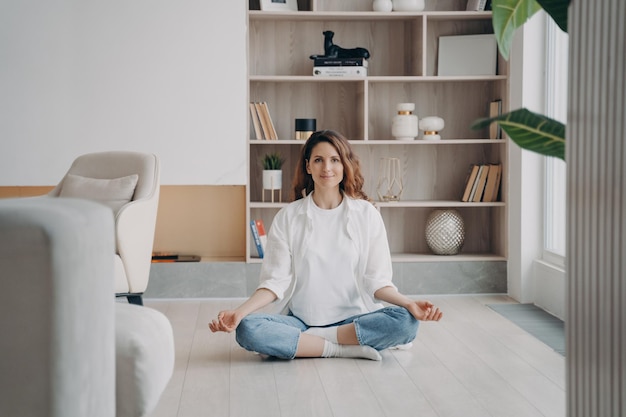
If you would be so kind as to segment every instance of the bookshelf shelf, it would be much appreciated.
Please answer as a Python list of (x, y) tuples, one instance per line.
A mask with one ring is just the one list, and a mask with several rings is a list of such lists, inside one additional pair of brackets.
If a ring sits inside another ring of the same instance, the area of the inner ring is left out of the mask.
[[(388, 140), (382, 140), (371, 139), (367, 140), (349, 140), (353, 146), (381, 146), (385, 145), (396, 146), (435, 146), (458, 145), (475, 145), (479, 144), (494, 145), (506, 145), (506, 140), (500, 139), (453, 139), (431, 140), (416, 140), (410, 141)], [(305, 141), (292, 139), (288, 140), (280, 139), (276, 141), (249, 139), (249, 146), (296, 145), (303, 145)]]
[(445, 256), (436, 255), (425, 253), (421, 254), (407, 253), (392, 253), (392, 261), (395, 262), (464, 262), (506, 261), (506, 258), (502, 256), (491, 254), (464, 254)]
[[(360, 11), (309, 11), (287, 12), (271, 12), (255, 10), (249, 10), (248, 15), (249, 21), (282, 21), (291, 22), (314, 21), (361, 21), (365, 20), (372, 21), (401, 21), (409, 19), (413, 19), (444, 20), (448, 21), (453, 20), (483, 20), (491, 17), (491, 11), (475, 12), (469, 12), (464, 10), (454, 11), (433, 11), (411, 12), (386, 12)], [(361, 2), (360, 6), (368, 2)], [(371, 2), (366, 5), (371, 7)]]
[(325, 77), (309, 75), (254, 75), (249, 78), (250, 82), (282, 83), (300, 83), (304, 82), (321, 83), (342, 83), (353, 82), (362, 83), (367, 81), (367, 77)]
[[(392, 209), (396, 208), (419, 207), (445, 208), (446, 207), (454, 208), (475, 207), (503, 207), (507, 204), (503, 202), (463, 202), (459, 200), (441, 201), (404, 201), (402, 200), (397, 202), (388, 202), (374, 201), (375, 206), (380, 209), (384, 208), (388, 208)], [(281, 208), (289, 204), (286, 202), (277, 203), (259, 202), (252, 202), (248, 203), (250, 208)]]
[[(442, 256), (424, 253), (392, 253), (392, 262), (402, 263), (429, 262), (434, 262), (438, 263), (443, 262), (493, 262), (500, 261), (498, 262), (506, 261), (506, 258), (502, 256), (491, 254), (463, 254), (448, 256)], [(257, 256), (251, 256), (248, 262), (253, 263), (262, 263), (262, 259)]]
[(289, 203), (285, 202), (279, 202), (281, 203), (276, 202), (272, 203), (262, 202), (250, 202), (249, 205), (250, 208), (271, 209), (279, 209), (287, 205)]
[[(496, 75), (437, 76), (438, 37), (442, 36), (492, 33), (491, 12), (465, 12), (466, 0), (427, 1), (427, 10), (420, 12), (399, 12), (381, 13), (371, 11), (371, 3), (358, 0), (300, 0), (298, 12), (273, 13), (258, 10), (258, 2), (251, 0), (248, 15), (248, 86), (249, 102), (267, 101), (279, 140), (258, 140), (251, 125), (247, 145), (248, 157), (247, 219), (262, 219), (268, 231), (276, 213), (291, 200), (291, 181), (294, 166), (304, 141), (294, 139), (294, 118), (316, 118), (318, 129), (335, 129), (349, 138), (360, 158), (365, 179), (365, 192), (375, 201), (380, 157), (400, 158), (404, 189), (400, 202), (375, 202), (385, 222), (394, 262), (506, 262), (507, 244), (507, 139), (489, 139), (489, 130), (476, 131), (469, 128), (474, 120), (488, 116), (490, 102), (500, 98), (504, 112), (509, 107), (509, 64), (498, 56)], [(371, 52), (367, 77), (313, 77), (310, 55), (323, 53), (323, 30), (335, 31), (335, 43), (347, 47), (358, 46), (367, 48)], [(466, 242), (460, 255), (452, 256), (431, 256), (424, 238), (425, 221), (431, 211), (438, 208), (457, 209), (466, 223)], [(446, 121), (439, 141), (416, 140), (399, 142), (391, 137), (391, 122), (398, 102), (415, 102), (417, 117), (440, 116)], [(503, 164), (500, 198), (494, 202), (461, 202), (470, 169), (475, 164)], [(280, 152), (286, 159), (283, 169), (283, 202), (262, 203), (259, 159), (266, 152)], [(248, 235), (247, 262), (259, 262), (254, 245)]]
[(455, 208), (478, 207), (505, 207), (505, 202), (463, 202), (459, 200), (451, 200), (447, 201), (437, 200), (415, 201), (404, 201), (402, 200), (397, 202), (384, 202), (376, 201), (375, 205), (381, 209), (385, 208), (386, 209), (416, 207), (443, 208)]
[(352, 145), (380, 146), (386, 145), (395, 146), (436, 146), (459, 145), (506, 145), (506, 140), (479, 139), (453, 139), (431, 140), (421, 140), (417, 139), (412, 141), (388, 140), (384, 139), (379, 140), (373, 139), (368, 140), (354, 141), (350, 141)]
[(502, 75), (472, 76), (362, 76), (328, 77), (308, 75), (252, 75), (248, 78), (250, 82), (286, 82), (284, 83), (292, 82), (296, 83), (303, 82), (330, 83), (360, 82), (364, 83), (367, 82), (374, 83), (378, 82), (395, 83), (405, 83), (409, 82), (413, 83), (424, 82), (444, 82), (455, 81), (460, 82), (464, 81), (468, 82), (477, 81), (504, 81), (508, 78)]
[(432, 75), (428, 76), (371, 76), (367, 77), (367, 80), (372, 83), (378, 82), (395, 83), (405, 83), (409, 82), (414, 83), (420, 83), (437, 82), (437, 83), (454, 81), (459, 82), (494, 81), (502, 81), (507, 79), (507, 77), (502, 75), (474, 76), (435, 76)]

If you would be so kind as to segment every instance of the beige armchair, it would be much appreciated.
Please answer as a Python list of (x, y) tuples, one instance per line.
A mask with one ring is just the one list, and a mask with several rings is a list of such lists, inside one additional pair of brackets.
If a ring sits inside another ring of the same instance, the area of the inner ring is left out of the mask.
[(156, 222), (160, 185), (160, 165), (158, 157), (152, 154), (124, 151), (111, 151), (82, 155), (76, 159), (62, 180), (47, 196), (52, 197), (70, 197), (94, 200), (110, 207), (114, 213), (115, 225), (115, 291), (117, 296), (125, 296), (130, 303), (143, 305), (142, 296), (148, 284)]

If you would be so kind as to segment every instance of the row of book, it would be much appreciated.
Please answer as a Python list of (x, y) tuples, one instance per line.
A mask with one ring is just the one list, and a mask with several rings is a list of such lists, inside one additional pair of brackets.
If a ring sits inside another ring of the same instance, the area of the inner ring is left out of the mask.
[(252, 235), (257, 251), (259, 258), (264, 258), (266, 243), (267, 245), (267, 237), (263, 221), (264, 220), (259, 219), (255, 220), (250, 220), (250, 227)]
[(464, 202), (493, 202), (497, 201), (501, 182), (502, 168), (502, 164), (473, 164), (466, 183), (464, 192), (461, 200)]
[(366, 58), (313, 58), (313, 76), (337, 76), (341, 77), (356, 76), (367, 76), (368, 62)]
[(277, 140), (278, 138), (273, 122), (271, 118), (268, 106), (266, 102), (252, 102), (249, 104), (251, 113), (252, 123), (254, 128), (256, 139), (267, 140)]

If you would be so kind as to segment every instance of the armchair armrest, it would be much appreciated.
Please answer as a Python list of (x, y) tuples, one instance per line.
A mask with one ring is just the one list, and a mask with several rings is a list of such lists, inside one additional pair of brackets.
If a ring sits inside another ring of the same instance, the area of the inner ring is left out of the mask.
[(0, 350), (2, 357), (0, 416), (113, 417), (115, 412), (115, 344), (113, 282), (109, 279), (113, 272), (113, 217), (108, 209), (93, 202), (71, 199), (37, 198), (0, 200), (0, 203), (0, 334)]

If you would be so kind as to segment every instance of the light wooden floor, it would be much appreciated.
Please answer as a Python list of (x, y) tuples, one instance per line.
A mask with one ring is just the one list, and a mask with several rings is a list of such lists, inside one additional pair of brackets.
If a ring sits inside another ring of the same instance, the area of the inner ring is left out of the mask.
[(485, 304), (514, 301), (504, 296), (447, 296), (429, 298), (443, 309), (445, 316), (440, 323), (422, 323), (413, 347), (406, 351), (382, 351), (382, 362), (350, 359), (301, 359), (290, 361), (264, 359), (239, 347), (231, 334), (212, 334), (207, 327), (207, 322), (220, 310), (238, 305), (242, 300), (146, 300), (145, 304), (162, 312), (170, 319), (175, 334), (176, 358), (174, 374), (157, 407), (150, 417), (180, 417), (203, 416), (234, 417), (301, 417), (312, 416), (355, 417), (408, 416), (431, 417), (502, 417), (565, 416), (565, 361), (562, 356), (489, 308)]

